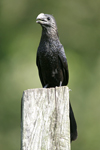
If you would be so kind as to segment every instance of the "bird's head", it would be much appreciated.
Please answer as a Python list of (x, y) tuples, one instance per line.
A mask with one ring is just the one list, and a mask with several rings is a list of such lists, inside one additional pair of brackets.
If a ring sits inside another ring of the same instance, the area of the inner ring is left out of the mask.
[(37, 16), (36, 21), (36, 23), (40, 24), (43, 28), (43, 29), (47, 29), (45, 30), (52, 32), (50, 31), (57, 32), (57, 27), (56, 22), (53, 16), (48, 14), (41, 13)]

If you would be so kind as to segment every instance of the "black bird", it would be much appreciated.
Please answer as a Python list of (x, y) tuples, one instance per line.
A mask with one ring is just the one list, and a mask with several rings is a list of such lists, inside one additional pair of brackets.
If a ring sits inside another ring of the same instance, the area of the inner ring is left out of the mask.
[[(57, 27), (56, 22), (53, 16), (48, 14), (47, 14), (42, 13), (37, 16), (36, 21), (38, 23), (42, 26), (42, 33), (40, 43), (37, 52), (36, 64), (37, 64), (39, 75), (42, 85), (45, 88), (47, 88), (59, 86), (64, 86), (68, 84), (69, 77), (68, 66), (68, 65), (66, 57), (63, 46), (62, 45), (60, 42), (58, 35), (58, 31)], [(71, 103), (70, 106), (70, 115), (69, 113), (70, 119), (70, 127), (71, 137), (71, 141), (75, 140), (77, 137), (77, 126), (74, 115), (72, 110)]]

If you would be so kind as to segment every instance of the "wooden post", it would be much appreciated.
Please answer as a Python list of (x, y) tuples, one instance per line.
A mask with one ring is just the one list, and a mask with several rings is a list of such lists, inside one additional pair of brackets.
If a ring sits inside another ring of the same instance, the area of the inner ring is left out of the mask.
[(31, 89), (24, 91), (22, 99), (22, 108), (21, 127), (21, 150), (70, 150), (70, 131), (69, 112), (69, 91), (68, 87), (57, 87), (55, 88), (51, 88)]

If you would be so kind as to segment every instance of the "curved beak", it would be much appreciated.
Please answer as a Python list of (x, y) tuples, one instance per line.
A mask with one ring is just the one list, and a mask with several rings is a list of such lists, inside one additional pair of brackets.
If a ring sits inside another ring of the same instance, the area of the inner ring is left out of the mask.
[(42, 24), (42, 23), (46, 22), (46, 18), (44, 13), (40, 13), (37, 17), (36, 19), (36, 23)]

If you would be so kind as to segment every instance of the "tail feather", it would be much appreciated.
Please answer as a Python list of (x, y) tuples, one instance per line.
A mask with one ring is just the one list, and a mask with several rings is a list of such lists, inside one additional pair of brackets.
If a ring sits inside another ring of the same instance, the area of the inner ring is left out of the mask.
[(70, 110), (70, 115), (69, 113), (70, 119), (70, 131), (71, 141), (77, 140), (76, 139), (78, 134), (77, 131), (77, 126), (76, 122), (73, 111), (71, 106), (71, 102), (70, 104), (70, 108), (69, 106)]

